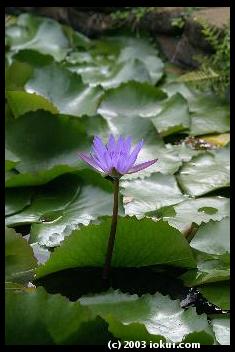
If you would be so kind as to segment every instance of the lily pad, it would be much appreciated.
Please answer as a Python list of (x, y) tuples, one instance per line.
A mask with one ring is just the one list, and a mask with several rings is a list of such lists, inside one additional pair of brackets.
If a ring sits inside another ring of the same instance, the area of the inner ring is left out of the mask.
[(212, 95), (206, 96), (199, 95), (189, 103), (190, 109), (192, 113), (192, 123), (191, 127), (190, 134), (195, 135), (201, 135), (209, 133), (222, 133), (230, 131), (230, 118), (229, 105), (223, 101), (220, 100), (216, 95)]
[(24, 91), (24, 86), (28, 80), (29, 80), (33, 73), (33, 67), (29, 64), (24, 62), (20, 62), (16, 60), (8, 67), (5, 74), (5, 78), (6, 90), (9, 91)]
[(173, 81), (163, 85), (162, 89), (168, 94), (169, 98), (176, 93), (179, 93), (183, 95), (185, 99), (187, 99), (189, 106), (189, 111), (191, 112), (192, 122), (190, 134), (195, 135), (199, 135), (215, 133), (222, 133), (230, 131), (230, 123), (229, 104), (220, 98), (216, 95), (212, 93), (202, 95), (201, 91), (192, 88), (185, 84), (180, 82)]
[(33, 72), (33, 67), (38, 66), (42, 66), (51, 64), (54, 60), (53, 56), (52, 56), (49, 54), (43, 54), (36, 50), (30, 49), (23, 49), (25, 50), (21, 50), (15, 54), (14, 53), (13, 60), (14, 61), (16, 60), (22, 63), (25, 63), (30, 65)]
[(13, 229), (6, 228), (5, 235), (5, 280), (18, 283), (26, 283), (31, 280), (32, 280), (34, 275), (34, 271), (37, 265), (37, 262), (33, 255), (33, 250), (27, 242), (21, 235), (16, 233)]
[(8, 149), (21, 160), (15, 167), (19, 174), (11, 173), (6, 181), (8, 185), (13, 186), (45, 183), (59, 175), (76, 169), (80, 162), (77, 153), (79, 150), (86, 149), (88, 144), (83, 125), (80, 120), (71, 118), (63, 115), (54, 115), (48, 112), (39, 110), (35, 112), (30, 112), (22, 116), (18, 119), (8, 119), (6, 123), (6, 144)]
[(28, 291), (15, 292), (9, 289), (6, 295), (6, 345), (60, 345), (83, 344), (88, 342), (90, 334), (94, 343), (101, 344), (106, 344), (110, 337), (107, 331), (107, 324), (99, 318), (96, 318), (87, 307), (83, 306), (78, 302), (71, 302), (67, 299), (59, 294), (55, 295), (50, 295), (41, 287)]
[(198, 316), (194, 308), (189, 308), (186, 312), (181, 308), (179, 301), (173, 301), (168, 296), (164, 296), (159, 293), (152, 295), (145, 295), (141, 296), (125, 294), (118, 291), (111, 291), (106, 293), (84, 297), (80, 299), (82, 305), (91, 309), (93, 313), (98, 314), (109, 323), (109, 330), (115, 336), (122, 340), (134, 340), (150, 342), (151, 341), (158, 342), (162, 340), (178, 343), (188, 338), (188, 335), (198, 332), (198, 340), (203, 339), (205, 344), (213, 344), (213, 334), (208, 322), (205, 314)]
[(6, 189), (5, 196), (5, 216), (10, 216), (20, 211), (24, 208), (30, 205), (33, 192), (34, 191), (30, 188), (17, 188), (13, 189)]
[(179, 277), (184, 281), (184, 284), (188, 287), (211, 283), (217, 283), (223, 281), (229, 280), (230, 276), (230, 258), (228, 254), (221, 255), (217, 256), (209, 255), (199, 252), (195, 252), (195, 256), (197, 260), (197, 269), (190, 270)]
[[(7, 189), (7, 200), (8, 212), (10, 205), (14, 211), (10, 212), (14, 215), (6, 217), (6, 225), (18, 225), (29, 224), (40, 221), (44, 214), (45, 216), (45, 220), (48, 213), (62, 210), (72, 202), (74, 198), (79, 193), (81, 180), (77, 176), (69, 174), (63, 175), (52, 181), (42, 188), (34, 189), (34, 197), (30, 203), (31, 197), (26, 204), (27, 199), (30, 195), (28, 188), (16, 188)], [(21, 201), (23, 204), (20, 203), (20, 199)], [(17, 213), (17, 211), (22, 210)]]
[(79, 168), (76, 166), (62, 165), (56, 165), (46, 171), (42, 169), (42, 171), (38, 171), (37, 173), (31, 172), (26, 172), (20, 173), (16, 170), (14, 169), (6, 172), (5, 175), (5, 186), (10, 188), (12, 187), (33, 186), (42, 185), (47, 183), (61, 175), (68, 173), (76, 172)]
[[(165, 264), (180, 267), (194, 267), (194, 261), (190, 246), (180, 232), (173, 228), (163, 221), (155, 222), (149, 219), (138, 220), (133, 218), (124, 217), (124, 218), (119, 217), (114, 251), (112, 263), (113, 267), (138, 267), (157, 264)], [(37, 278), (68, 268), (85, 267), (89, 266), (96, 267), (102, 267), (104, 263), (107, 243), (111, 223), (111, 219), (107, 218), (98, 225), (92, 224), (82, 227), (78, 230), (73, 231), (71, 235), (64, 240), (60, 247), (56, 248), (50, 258), (44, 265), (40, 266), (37, 272)]]
[(161, 105), (161, 111), (157, 116), (152, 119), (154, 125), (162, 136), (166, 136), (175, 133), (181, 132), (189, 129), (191, 122), (187, 100), (181, 95), (178, 93), (168, 99), (164, 101)]
[(24, 49), (34, 49), (42, 53), (51, 55), (57, 60), (62, 60), (66, 55), (69, 49), (69, 41), (65, 34), (61, 25), (57, 22), (53, 20), (48, 18), (38, 17), (33, 16), (30, 14), (21, 14), (17, 19), (16, 24), (7, 27), (6, 34), (7, 39), (12, 50), (17, 51)]
[(146, 48), (146, 43), (144, 48), (139, 45), (134, 45), (128, 46), (128, 45), (122, 49), (118, 58), (118, 62), (127, 62), (134, 59), (137, 59), (144, 63), (148, 71), (151, 78), (151, 83), (154, 85), (162, 78), (163, 74), (164, 65), (161, 59), (157, 56), (157, 51), (155, 54), (153, 47)]
[(83, 83), (81, 77), (74, 73), (70, 72), (55, 62), (47, 66), (39, 67), (34, 68), (33, 75), (25, 86), (25, 90), (29, 93), (35, 93), (42, 96), (50, 101), (58, 109), (60, 113), (78, 116), (87, 115), (95, 115), (98, 105), (103, 94), (103, 90), (99, 87), (91, 87)]
[(172, 226), (178, 229), (183, 232), (190, 228), (193, 223), (195, 223), (198, 225), (209, 222), (211, 220), (215, 220), (219, 221), (226, 217), (228, 217), (230, 212), (230, 202), (228, 198), (220, 197), (204, 197), (196, 199), (189, 199), (182, 202), (173, 206), (175, 213), (173, 216), (169, 215), (163, 211), (160, 216)]
[(97, 219), (98, 217), (112, 214), (113, 200), (112, 194), (98, 187), (90, 185), (85, 185), (81, 188), (81, 192), (77, 194), (71, 202), (63, 209), (56, 211), (52, 211), (45, 214), (41, 217), (39, 222), (32, 225), (30, 239), (30, 243), (38, 242), (42, 245), (49, 247), (54, 247), (59, 245), (64, 239), (64, 237), (69, 236), (73, 230), (78, 228), (83, 225), (87, 225), (92, 221)]
[(161, 110), (160, 105), (161, 101), (166, 98), (166, 94), (158, 88), (155, 87), (147, 83), (134, 82), (130, 82), (124, 83), (117, 88), (111, 89), (106, 92), (98, 109), (98, 113), (105, 117), (130, 116), (139, 116), (143, 117), (150, 116), (154, 116)]
[(205, 153), (201, 155), (196, 156), (189, 162), (182, 167), (177, 178), (180, 185), (185, 192), (186, 193), (192, 196), (198, 196), (203, 195), (217, 189), (225, 187), (229, 187), (230, 183), (230, 151), (228, 147), (218, 151)]
[(221, 318), (212, 319), (211, 324), (216, 337), (216, 339), (220, 345), (230, 345), (230, 319), (225, 317), (226, 318), (221, 317)]
[(124, 201), (125, 213), (128, 215), (144, 216), (144, 214), (150, 211), (153, 211), (162, 207), (182, 202), (185, 198), (178, 187), (174, 176), (168, 175), (163, 175), (159, 173), (153, 173), (150, 177), (142, 179), (130, 180), (125, 181), (121, 181), (121, 192), (124, 196), (123, 203)]
[(109, 63), (101, 62), (97, 65), (91, 64), (76, 65), (70, 66), (72, 65), (67, 66), (70, 71), (75, 72), (81, 75), (84, 83), (88, 84), (94, 87), (99, 85), (106, 89), (114, 88), (125, 82), (131, 81), (144, 82), (151, 82), (151, 78), (147, 69), (145, 65), (140, 60), (136, 59), (125, 63), (116, 63), (116, 66), (111, 60)]
[(201, 285), (199, 284), (228, 280), (230, 272), (230, 259), (229, 254), (230, 250), (229, 243), (229, 218), (226, 218), (218, 222), (210, 222), (200, 226), (198, 231), (190, 243), (190, 247), (194, 248), (197, 259), (197, 271), (193, 270), (185, 273), (181, 277), (187, 285)]
[(147, 69), (145, 65), (140, 60), (136, 59), (132, 60), (129, 61), (129, 62), (116, 66), (116, 72), (109, 78), (101, 82), (101, 86), (105, 88), (106, 89), (117, 87), (121, 84), (125, 82), (131, 81), (144, 82), (151, 82), (151, 78)]
[(226, 282), (221, 282), (213, 283), (201, 286), (198, 289), (203, 296), (210, 302), (214, 304), (220, 308), (224, 310), (229, 310), (230, 308), (230, 286), (228, 281), (224, 281)]
[(5, 170), (8, 171), (9, 171), (15, 167), (20, 160), (18, 157), (7, 148), (5, 150)]
[(20, 91), (8, 91), (7, 94), (8, 103), (12, 111), (15, 118), (20, 117), (18, 116), (22, 115), (27, 112), (34, 111), (42, 109), (48, 111), (52, 113), (59, 113), (58, 109), (50, 102), (46, 99), (43, 97), (36, 94), (30, 94), (26, 92)]
[(230, 252), (230, 218), (226, 218), (217, 222), (210, 221), (210, 222), (204, 225), (200, 226), (196, 234), (190, 243), (191, 247), (205, 253), (219, 255)]

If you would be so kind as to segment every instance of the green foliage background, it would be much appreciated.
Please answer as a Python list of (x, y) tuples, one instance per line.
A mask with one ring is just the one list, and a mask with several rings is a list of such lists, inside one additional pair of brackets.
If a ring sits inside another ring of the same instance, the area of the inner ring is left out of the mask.
[[(6, 271), (6, 342), (11, 345), (32, 344), (106, 344), (109, 339), (181, 342), (199, 342), (203, 344), (229, 344), (228, 313), (216, 316), (198, 313), (194, 307), (183, 309), (179, 298), (172, 297), (172, 291), (143, 293), (140, 297), (132, 291), (126, 293), (111, 287), (108, 291), (86, 292), (74, 302), (61, 295), (64, 288), (61, 284), (58, 294), (47, 293), (45, 287), (33, 287), (53, 273), (62, 276), (64, 270), (102, 268), (104, 258), (112, 208), (112, 185), (101, 175), (90, 169), (78, 157), (78, 151), (89, 151), (94, 134), (107, 140), (109, 134), (132, 136), (135, 143), (142, 138), (146, 141), (137, 161), (159, 158), (159, 162), (138, 173), (124, 176), (121, 180), (120, 208), (117, 238), (112, 265), (126, 273), (127, 268), (144, 268), (153, 274), (160, 269), (165, 274), (176, 268), (175, 279), (181, 279), (186, 288), (196, 286), (207, 300), (221, 309), (229, 310), (229, 256), (228, 235), (229, 201), (227, 190), (229, 186), (229, 144), (221, 141), (221, 135), (229, 132), (229, 104), (209, 90), (202, 96), (201, 92), (180, 81), (162, 61), (156, 48), (147, 37), (137, 38), (131, 35), (114, 35), (92, 40), (52, 20), (24, 14), (9, 21), (6, 27)], [(74, 288), (83, 284), (78, 272), (76, 280), (69, 283)], [(198, 141), (197, 148), (187, 141)], [(19, 231), (27, 228), (27, 236)], [(214, 143), (207, 143), (208, 134)]]

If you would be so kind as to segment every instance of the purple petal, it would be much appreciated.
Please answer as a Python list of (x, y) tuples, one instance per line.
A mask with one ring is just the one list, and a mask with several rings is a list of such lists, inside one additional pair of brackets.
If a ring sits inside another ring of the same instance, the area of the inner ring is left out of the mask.
[(132, 151), (126, 164), (126, 170), (127, 170), (134, 165), (135, 162), (140, 151), (143, 146), (144, 143), (142, 139), (135, 147), (133, 151)]
[(93, 142), (93, 148), (95, 149), (96, 153), (100, 155), (100, 157), (101, 155), (102, 157), (105, 152), (106, 151), (107, 151), (106, 147), (102, 141), (98, 136), (95, 136)]
[(125, 145), (125, 152), (128, 156), (129, 155), (131, 148), (131, 143), (132, 139), (129, 135), (129, 137), (127, 137), (124, 143)]
[(144, 169), (150, 166), (156, 162), (157, 162), (158, 159), (154, 159), (154, 160), (149, 161), (139, 164), (136, 165), (130, 169), (129, 168), (128, 174), (136, 172)]
[(105, 162), (107, 165), (107, 167), (108, 171), (112, 169), (112, 164), (113, 166), (112, 160), (110, 156), (108, 151), (105, 152), (103, 157)]
[(103, 171), (107, 172), (107, 167), (105, 162), (104, 164), (103, 160), (100, 160), (97, 156), (96, 154), (92, 155), (91, 156), (92, 160), (94, 160), (97, 164)]
[(125, 162), (126, 162), (125, 158), (120, 156), (118, 161), (116, 167), (115, 167), (117, 171), (121, 174), (124, 174), (125, 172)]
[(98, 170), (98, 171), (102, 171), (101, 168), (97, 162), (92, 158), (88, 155), (84, 153), (79, 153), (79, 157), (84, 161), (90, 165), (94, 168)]
[(121, 135), (118, 139), (116, 147), (116, 153), (119, 154), (120, 154), (121, 150), (122, 151), (124, 147), (124, 140), (122, 136)]
[(109, 139), (107, 145), (107, 149), (109, 152), (110, 153), (114, 151), (115, 151), (116, 144), (114, 136), (111, 134), (109, 137)]
[(107, 158), (107, 151), (106, 147), (103, 143), (101, 139), (98, 137), (96, 135), (93, 141), (93, 150), (98, 160), (104, 165), (106, 169), (109, 169), (110, 167), (111, 160), (108, 156)]

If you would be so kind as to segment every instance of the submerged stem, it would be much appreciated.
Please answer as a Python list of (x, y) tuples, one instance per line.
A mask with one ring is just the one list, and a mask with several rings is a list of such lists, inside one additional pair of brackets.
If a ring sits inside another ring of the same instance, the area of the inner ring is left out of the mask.
[(113, 250), (115, 241), (116, 230), (117, 224), (118, 209), (119, 197), (119, 178), (114, 178), (113, 184), (114, 186), (114, 193), (113, 212), (112, 221), (109, 238), (107, 249), (105, 262), (102, 277), (105, 281), (108, 279), (111, 267), (111, 263)]

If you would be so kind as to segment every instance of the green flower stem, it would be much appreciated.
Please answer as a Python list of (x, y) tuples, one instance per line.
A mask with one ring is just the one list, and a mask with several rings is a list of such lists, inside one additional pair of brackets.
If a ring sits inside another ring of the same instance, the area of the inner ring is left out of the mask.
[(119, 177), (115, 178), (114, 179), (113, 183), (114, 187), (114, 195), (113, 212), (112, 221), (109, 238), (107, 249), (105, 262), (102, 277), (105, 280), (109, 279), (108, 278), (110, 273), (112, 256), (115, 240), (116, 231), (117, 223), (118, 210), (119, 196)]

